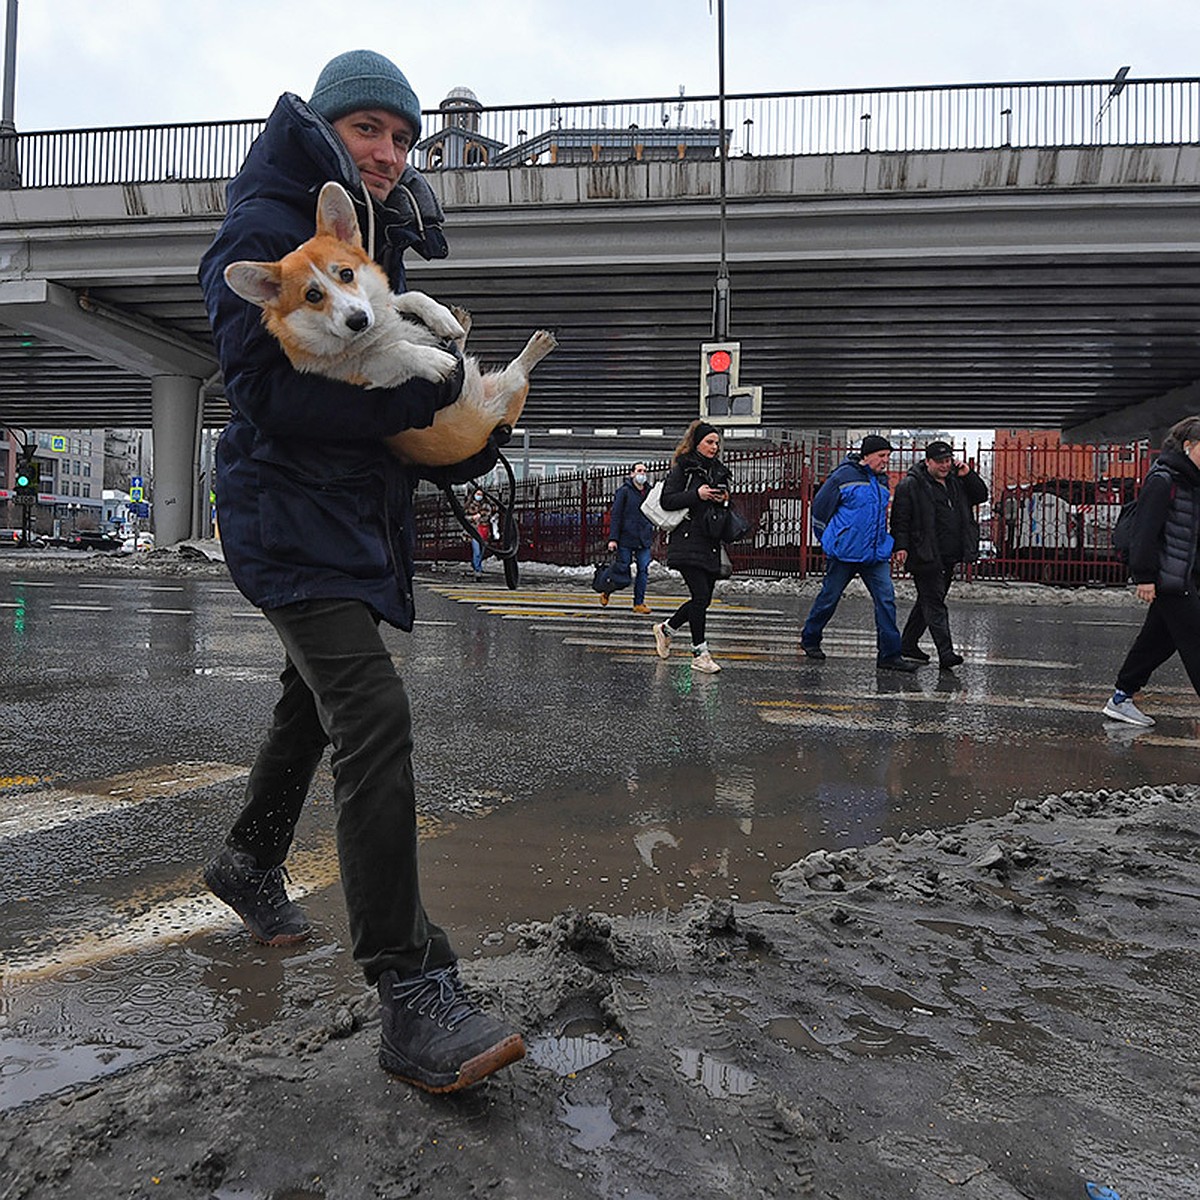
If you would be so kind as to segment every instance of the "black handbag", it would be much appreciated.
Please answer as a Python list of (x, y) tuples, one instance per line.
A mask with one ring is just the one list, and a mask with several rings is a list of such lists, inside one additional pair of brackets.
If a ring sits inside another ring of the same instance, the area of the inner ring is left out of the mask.
[(594, 591), (609, 594), (631, 585), (632, 581), (631, 564), (621, 563), (615, 558), (605, 563), (601, 563), (596, 566), (591, 585)]
[(707, 536), (725, 543), (733, 542), (742, 539), (750, 529), (749, 523), (730, 502), (724, 505), (709, 505), (703, 516), (703, 528)]
[(750, 529), (750, 522), (737, 510), (731, 501), (727, 507), (725, 533), (721, 541), (728, 542), (735, 542), (746, 536)]

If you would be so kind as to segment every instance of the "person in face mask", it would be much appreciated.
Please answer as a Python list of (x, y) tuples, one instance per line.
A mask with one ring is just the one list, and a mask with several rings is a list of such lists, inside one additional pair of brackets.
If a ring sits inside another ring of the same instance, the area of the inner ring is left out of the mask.
[[(633, 611), (640, 614), (650, 614), (652, 610), (645, 602), (648, 570), (652, 555), (651, 549), (655, 530), (650, 521), (642, 515), (641, 506), (650, 489), (646, 465), (641, 462), (634, 464), (628, 480), (622, 483), (615, 495), (611, 510), (608, 549), (616, 553), (617, 562), (629, 570), (632, 562), (636, 562), (637, 570), (634, 582)], [(608, 605), (610, 593), (600, 593), (601, 605)]]
[[(468, 519), (482, 538), (489, 539), (492, 535), (492, 519), (496, 511), (479, 487), (474, 487), (468, 495), (465, 511)], [(470, 541), (474, 576), (477, 580), (482, 579), (484, 546), (473, 537)]]

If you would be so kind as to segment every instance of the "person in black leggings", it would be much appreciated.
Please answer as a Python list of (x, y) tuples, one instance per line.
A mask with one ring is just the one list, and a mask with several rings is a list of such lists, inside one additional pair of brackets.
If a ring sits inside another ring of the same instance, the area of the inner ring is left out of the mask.
[(653, 627), (658, 656), (668, 658), (672, 639), (687, 624), (690, 628), (692, 640), (692, 670), (712, 674), (721, 669), (710, 654), (706, 638), (706, 616), (721, 569), (721, 539), (710, 531), (720, 525), (721, 510), (728, 502), (732, 475), (719, 458), (720, 430), (700, 419), (691, 424), (675, 451), (671, 469), (663, 484), (661, 504), (667, 510), (688, 509), (688, 517), (670, 533), (666, 565), (680, 572), (689, 590), (689, 597), (666, 622)]

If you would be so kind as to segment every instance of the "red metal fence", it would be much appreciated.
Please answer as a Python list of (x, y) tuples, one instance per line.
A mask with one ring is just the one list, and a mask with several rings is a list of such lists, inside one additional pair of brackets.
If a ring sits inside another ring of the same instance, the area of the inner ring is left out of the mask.
[[(961, 568), (967, 577), (1024, 580), (1071, 586), (1123, 583), (1126, 571), (1112, 549), (1111, 536), (1122, 504), (1135, 495), (1154, 457), (1144, 444), (1066, 446), (1058, 444), (1057, 435), (1037, 433), (1025, 437), (998, 435), (993, 446), (959, 450), (959, 456), (970, 460), (988, 484), (991, 499), (979, 508), (982, 541), (980, 562)], [(846, 447), (792, 442), (744, 450), (726, 448), (721, 457), (735, 477), (735, 501), (751, 524), (751, 534), (731, 548), (736, 573), (766, 577), (805, 576), (823, 571), (823, 555), (811, 527), (811, 501), (819, 485), (845, 455)], [(577, 566), (601, 561), (606, 555), (609, 509), (614, 493), (627, 476), (621, 468), (607, 468), (522, 481), (516, 489), (522, 560)], [(418, 558), (428, 562), (465, 561), (470, 557), (466, 539), (439, 493), (418, 498)], [(903, 445), (891, 456), (890, 475), (893, 488), (913, 464), (923, 460), (923, 446)], [(649, 464), (651, 479), (662, 478), (670, 466), (666, 460)]]

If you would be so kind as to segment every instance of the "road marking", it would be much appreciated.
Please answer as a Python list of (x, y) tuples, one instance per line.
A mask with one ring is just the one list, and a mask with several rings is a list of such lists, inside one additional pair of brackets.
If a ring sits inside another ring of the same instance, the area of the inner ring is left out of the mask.
[(137, 614), (141, 615), (154, 614), (179, 615), (194, 615), (194, 610), (190, 609), (145, 608), (135, 610)]
[(227, 782), (249, 774), (249, 767), (224, 763), (185, 762), (138, 769), (74, 788), (47, 788), (5, 797), (0, 822), (0, 841), (31, 835), (152, 800), (177, 797), (210, 785)]
[[(145, 909), (145, 894), (128, 899), (142, 910), (131, 916), (120, 914), (110, 924), (80, 934), (64, 929), (50, 931), (45, 940), (53, 948), (28, 952), (6, 950), (0, 970), (0, 987), (12, 982), (54, 975), (165, 945), (186, 941), (199, 934), (209, 934), (242, 925), (239, 918), (223, 903), (206, 891), (194, 892), (198, 870), (157, 890), (164, 898)], [(294, 853), (288, 859), (288, 894), (294, 900), (341, 884), (335, 837), (329, 832), (313, 850)], [(418, 817), (417, 840), (421, 841), (452, 831), (457, 825), (457, 820)], [(502, 801), (482, 808), (474, 816), (485, 816)]]
[(57, 586), (53, 581), (39, 581), (17, 580), (10, 581), (12, 586), (36, 587), (51, 588)]
[(113, 610), (110, 606), (56, 604), (51, 604), (50, 608), (54, 610), (67, 611), (92, 612), (109, 612)]

